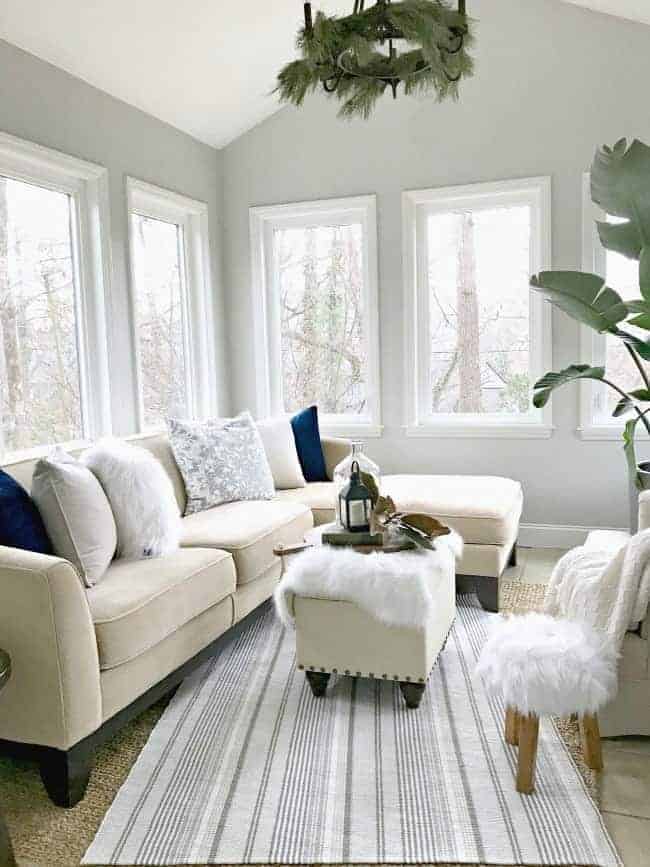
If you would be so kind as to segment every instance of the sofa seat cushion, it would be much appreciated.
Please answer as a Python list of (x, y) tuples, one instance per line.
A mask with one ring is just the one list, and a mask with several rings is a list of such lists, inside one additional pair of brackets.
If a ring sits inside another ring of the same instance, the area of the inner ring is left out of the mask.
[(235, 592), (235, 569), (232, 557), (225, 551), (194, 548), (181, 550), (160, 558), (135, 561), (114, 561), (98, 585), (88, 590), (87, 595), (94, 624), (99, 652), (100, 669), (105, 670), (118, 666), (136, 657), (157, 644), (191, 620)]
[(305, 533), (313, 526), (312, 514), (306, 506), (296, 502), (276, 501), (247, 501), (228, 503), (185, 517), (182, 522), (181, 546), (205, 548), (210, 547), (225, 550), (232, 554), (235, 564), (238, 584), (242, 585), (257, 579), (271, 567), (276, 559), (272, 551), (276, 545), (302, 542)]
[(331, 522), (335, 519), (335, 511), (336, 489), (333, 482), (313, 482), (303, 487), (279, 491), (275, 491), (277, 500), (295, 502), (305, 504), (312, 512), (315, 526)]
[(420, 512), (435, 516), (458, 532), (467, 544), (502, 545), (512, 543), (516, 538), (523, 505), (523, 495), (520, 483), (504, 477), (451, 475), (390, 475), (382, 477), (382, 493), (392, 496), (400, 511)]

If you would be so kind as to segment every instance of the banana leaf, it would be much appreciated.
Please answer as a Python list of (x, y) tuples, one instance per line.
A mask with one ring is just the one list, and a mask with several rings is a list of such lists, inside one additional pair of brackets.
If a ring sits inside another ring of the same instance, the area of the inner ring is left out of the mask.
[(634, 439), (636, 427), (639, 421), (638, 417), (628, 421), (625, 426), (623, 434), (624, 451), (628, 466), (629, 476), (634, 483), (637, 489), (641, 490), (641, 483), (639, 478)]
[(618, 293), (605, 285), (605, 281), (599, 275), (570, 271), (545, 271), (531, 278), (531, 288), (539, 292), (555, 306), (562, 310), (576, 320), (600, 332), (610, 331), (620, 322), (626, 319), (628, 315), (627, 307)]
[(601, 242), (606, 249), (619, 253), (628, 258), (639, 261), (639, 281), (642, 296), (650, 301), (650, 186), (647, 181), (650, 176), (650, 147), (637, 140), (633, 141), (628, 148), (626, 139), (621, 139), (612, 147), (605, 146), (597, 150), (591, 170), (591, 189), (592, 199), (605, 213), (626, 220), (621, 223), (599, 222), (598, 227)]
[(559, 372), (549, 372), (535, 383), (533, 403), (536, 408), (543, 408), (547, 404), (554, 390), (568, 383), (582, 379), (603, 380), (605, 376), (605, 367), (592, 367), (588, 365), (572, 365)]

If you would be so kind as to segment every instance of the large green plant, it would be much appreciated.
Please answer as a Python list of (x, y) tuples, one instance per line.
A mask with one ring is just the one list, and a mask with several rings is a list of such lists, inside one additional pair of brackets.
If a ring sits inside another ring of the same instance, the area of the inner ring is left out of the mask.
[(626, 139), (621, 139), (612, 147), (604, 146), (597, 151), (591, 170), (591, 199), (608, 215), (619, 219), (615, 222), (596, 222), (602, 246), (639, 262), (639, 299), (627, 302), (599, 276), (587, 273), (564, 271), (545, 271), (531, 278), (531, 287), (542, 294), (554, 305), (582, 324), (600, 333), (612, 335), (622, 341), (639, 373), (639, 388), (627, 391), (608, 378), (605, 368), (585, 365), (573, 365), (557, 373), (548, 373), (535, 384), (533, 403), (538, 408), (545, 406), (556, 388), (579, 379), (588, 379), (600, 381), (618, 393), (619, 399), (613, 413), (615, 417), (631, 415), (625, 426), (623, 440), (631, 478), (639, 486), (634, 440), (637, 427), (640, 422), (650, 434), (650, 378), (643, 362), (650, 361), (650, 342), (641, 332), (650, 331), (650, 147), (635, 139), (629, 147)]

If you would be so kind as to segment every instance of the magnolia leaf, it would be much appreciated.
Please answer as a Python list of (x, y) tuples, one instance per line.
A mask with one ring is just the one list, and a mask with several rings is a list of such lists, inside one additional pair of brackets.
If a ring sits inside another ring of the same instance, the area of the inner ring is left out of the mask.
[(605, 281), (600, 276), (588, 273), (568, 271), (545, 271), (531, 278), (531, 288), (541, 293), (553, 304), (573, 318), (599, 332), (605, 332), (610, 330), (627, 317), (628, 313), (625, 303), (619, 294), (605, 285)]
[(629, 392), (630, 397), (634, 398), (641, 402), (650, 402), (650, 389), (638, 389), (633, 391)]
[(431, 538), (450, 534), (451, 529), (430, 515), (418, 513), (409, 513), (401, 516), (401, 523), (409, 526), (423, 533)]
[(374, 478), (371, 474), (362, 471), (360, 474), (361, 480), (365, 487), (368, 489), (373, 507), (376, 505), (380, 497), (379, 489)]
[(405, 536), (415, 542), (419, 546), (431, 550), (435, 550), (434, 542), (423, 533), (407, 524), (398, 521), (393, 523)]
[(605, 367), (592, 367), (588, 365), (572, 365), (557, 373), (549, 372), (534, 385), (535, 392), (533, 403), (536, 408), (543, 408), (547, 404), (553, 391), (557, 388), (574, 381), (582, 379), (603, 380), (605, 376)]
[(374, 516), (377, 518), (383, 515), (393, 515), (396, 511), (395, 503), (390, 496), (380, 496), (374, 505)]

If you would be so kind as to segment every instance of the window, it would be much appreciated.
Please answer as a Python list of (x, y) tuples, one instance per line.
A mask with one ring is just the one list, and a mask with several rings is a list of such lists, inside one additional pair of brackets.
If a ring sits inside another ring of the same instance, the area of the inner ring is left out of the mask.
[(207, 267), (207, 205), (132, 179), (128, 179), (132, 288), (138, 364), (137, 371), (139, 398), (139, 429), (146, 430), (162, 427), (168, 417), (200, 417), (210, 413), (214, 398), (213, 365), (210, 360), (208, 331), (211, 309)]
[[(0, 455), (7, 457), (60, 442), (77, 442), (110, 430), (106, 343), (104, 329), (104, 296), (105, 286), (102, 217), (105, 212), (105, 170), (10, 137), (0, 134)], [(92, 344), (101, 358), (92, 358), (86, 347)]]
[(322, 426), (328, 431), (373, 436), (381, 433), (378, 388), (376, 218), (374, 197), (356, 198), (251, 209), (251, 231), (254, 303), (258, 352), (258, 415), (293, 413), (310, 404), (318, 404)]
[[(606, 249), (600, 243), (595, 221), (609, 220), (614, 223), (617, 219), (604, 214), (600, 208), (591, 202), (590, 175), (585, 174), (583, 186), (583, 270), (601, 275), (610, 287), (616, 291), (627, 301), (640, 298), (638, 263)], [(619, 439), (627, 418), (613, 418), (612, 413), (619, 399), (618, 393), (597, 382), (581, 383), (581, 416), (580, 435), (586, 439)], [(626, 390), (641, 387), (639, 373), (626, 350), (622, 341), (607, 335), (600, 335), (583, 325), (581, 329), (581, 352), (587, 363), (605, 366), (612, 380)], [(627, 325), (626, 329), (646, 340), (646, 333)]]
[(406, 321), (408, 435), (549, 436), (551, 431), (549, 414), (532, 408), (532, 385), (550, 366), (550, 316), (541, 298), (529, 290), (530, 275), (544, 268), (549, 260), (550, 182), (545, 178), (405, 193), (403, 202), (405, 283), (407, 292)]

